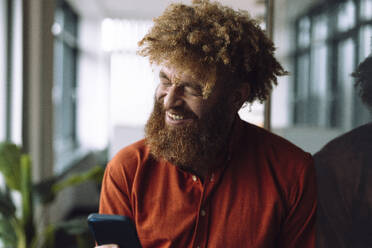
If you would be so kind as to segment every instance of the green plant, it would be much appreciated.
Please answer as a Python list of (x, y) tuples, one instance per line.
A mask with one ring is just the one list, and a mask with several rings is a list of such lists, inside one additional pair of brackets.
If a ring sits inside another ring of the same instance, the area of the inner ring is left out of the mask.
[[(78, 174), (68, 175), (65, 173), (52, 177), (37, 184), (32, 183), (32, 165), (30, 155), (22, 153), (20, 147), (8, 142), (0, 143), (0, 171), (4, 176), (6, 185), (4, 190), (0, 190), (0, 239), (6, 247), (22, 248), (53, 247), (54, 235), (57, 230), (63, 229), (69, 234), (77, 236), (77, 240), (83, 243), (79, 237), (86, 231), (86, 225), (85, 220), (79, 219), (75, 219), (54, 224), (50, 224), (40, 231), (35, 222), (35, 210), (36, 204), (44, 207), (53, 202), (59, 192), (67, 187), (74, 186), (90, 180), (99, 183), (102, 179), (104, 169), (99, 166), (94, 167), (88, 171)], [(21, 204), (17, 214), (17, 208), (11, 196), (12, 191), (20, 192), (21, 198)]]

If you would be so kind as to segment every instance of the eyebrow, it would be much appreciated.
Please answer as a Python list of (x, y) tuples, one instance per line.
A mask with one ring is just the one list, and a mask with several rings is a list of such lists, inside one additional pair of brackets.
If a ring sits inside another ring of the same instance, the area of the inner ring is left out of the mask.
[(181, 85), (185, 87), (189, 87), (194, 89), (197, 90), (201, 91), (201, 86), (195, 83), (186, 82), (182, 82)]
[[(189, 87), (199, 91), (202, 91), (202, 87), (196, 83), (188, 82), (182, 82), (178, 85), (180, 85), (184, 87)], [(162, 71), (160, 71), (159, 74), (159, 78), (162, 78), (170, 81), (170, 80), (166, 73)]]

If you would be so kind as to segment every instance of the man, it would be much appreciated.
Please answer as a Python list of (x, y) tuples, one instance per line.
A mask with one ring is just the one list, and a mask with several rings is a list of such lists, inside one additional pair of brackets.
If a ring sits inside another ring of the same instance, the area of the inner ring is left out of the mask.
[(316, 196), (315, 173), (310, 155), (281, 138), (239, 119), (237, 112), (245, 102), (262, 101), (267, 98), (277, 77), (286, 73), (273, 56), (274, 47), (255, 21), (249, 18), (247, 13), (206, 1), (194, 1), (191, 6), (171, 4), (161, 16), (154, 20), (154, 26), (146, 36), (139, 42), (141, 55), (148, 57), (151, 63), (161, 66), (160, 83), (156, 90), (154, 109), (146, 125), (144, 139), (120, 151), (108, 165), (103, 182), (100, 205), (100, 213), (126, 215), (134, 221), (142, 247), (241, 247), (259, 248), (278, 247), (315, 247), (315, 228)]
[[(317, 247), (338, 248), (348, 247), (357, 248), (361, 248), (372, 247), (372, 121), (367, 124), (359, 127), (329, 142), (324, 148), (314, 155), (315, 164), (317, 173), (319, 198)], [(356, 86), (364, 103), (372, 112), (372, 57), (370, 56), (361, 63), (353, 75), (356, 79)]]

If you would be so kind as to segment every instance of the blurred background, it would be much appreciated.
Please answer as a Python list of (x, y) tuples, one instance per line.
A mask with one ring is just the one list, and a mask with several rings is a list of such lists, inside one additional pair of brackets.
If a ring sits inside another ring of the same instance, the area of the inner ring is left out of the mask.
[[(0, 0), (0, 141), (8, 141), (18, 145), (32, 157), (32, 181), (37, 182), (54, 175), (86, 170), (97, 164), (104, 167), (108, 160), (121, 148), (143, 137), (143, 127), (152, 109), (154, 90), (158, 81), (155, 68), (150, 67), (147, 60), (136, 55), (137, 43), (152, 25), (152, 18), (158, 16), (170, 2), (166, 0), (149, 1), (135, 0)], [(362, 104), (353, 87), (354, 81), (350, 75), (356, 67), (371, 51), (372, 24), (372, 0), (220, 0), (233, 8), (248, 10), (253, 17), (261, 20), (264, 30), (269, 24), (266, 20), (272, 20), (272, 36), (277, 49), (276, 57), (291, 74), (279, 79), (279, 84), (273, 91), (269, 107), (258, 103), (243, 108), (239, 113), (243, 119), (261, 126), (269, 123), (273, 132), (285, 137), (305, 150), (314, 153), (331, 139), (371, 120), (368, 111)], [(68, 218), (78, 212), (96, 212), (100, 187), (95, 184), (84, 184), (61, 192), (50, 208), (47, 223)]]

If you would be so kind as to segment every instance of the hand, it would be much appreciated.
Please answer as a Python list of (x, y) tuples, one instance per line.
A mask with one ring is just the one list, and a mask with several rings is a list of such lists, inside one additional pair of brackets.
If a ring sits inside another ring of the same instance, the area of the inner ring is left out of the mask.
[(94, 248), (119, 248), (119, 246), (115, 244), (105, 244), (107, 245), (97, 246)]

